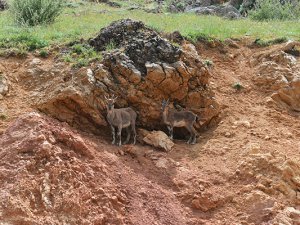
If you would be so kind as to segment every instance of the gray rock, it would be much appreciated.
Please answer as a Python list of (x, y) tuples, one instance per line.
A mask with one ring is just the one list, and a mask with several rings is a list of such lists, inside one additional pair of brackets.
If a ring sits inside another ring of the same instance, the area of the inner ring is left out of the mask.
[[(109, 26), (105, 28), (101, 29), (100, 33), (96, 38), (89, 40), (90, 45), (92, 45), (96, 50), (101, 51), (105, 50), (111, 43), (117, 48), (125, 48), (124, 54), (128, 56), (132, 63), (142, 74), (146, 74), (146, 68), (145, 66), (146, 62), (162, 62), (173, 63), (179, 60), (181, 54), (181, 50), (177, 47), (161, 37), (154, 31), (145, 26), (142, 22), (138, 21), (134, 21), (129, 19), (123, 19), (113, 23)], [(113, 59), (110, 57), (111, 61)], [(114, 54), (110, 54), (111, 56)]]
[(191, 9), (188, 11), (186, 12), (193, 12), (198, 14), (199, 15), (215, 15), (224, 17), (232, 19), (240, 18), (241, 16), (241, 15), (238, 10), (234, 7), (230, 5), (210, 5), (212, 6), (203, 7), (199, 7)]

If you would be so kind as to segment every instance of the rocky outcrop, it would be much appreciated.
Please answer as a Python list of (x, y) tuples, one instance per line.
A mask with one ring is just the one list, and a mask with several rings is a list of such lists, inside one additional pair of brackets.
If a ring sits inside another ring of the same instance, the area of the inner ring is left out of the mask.
[(258, 152), (249, 155), (239, 166), (235, 174), (236, 179), (240, 180), (249, 181), (255, 181), (256, 188), (268, 195), (276, 198), (278, 202), (280, 200), (287, 201), (291, 205), (298, 205), (300, 202), (300, 194), (299, 190), (300, 184), (299, 180), (300, 174), (300, 166), (299, 162), (287, 158), (283, 155), (272, 155), (268, 153), (263, 154)]
[[(106, 107), (104, 99), (104, 94), (114, 94), (119, 97), (115, 108), (131, 106), (138, 112), (138, 126), (151, 129), (162, 129), (160, 106), (162, 99), (170, 98), (170, 102), (176, 102), (176, 106), (189, 109), (196, 113), (201, 121), (195, 126), (207, 125), (212, 123), (219, 113), (219, 106), (215, 100), (214, 95), (209, 87), (208, 82), (210, 75), (193, 45), (185, 42), (180, 48), (163, 39), (154, 31), (146, 27), (140, 22), (128, 20), (123, 20), (111, 24), (109, 27), (102, 29), (99, 35), (89, 42), (98, 50), (103, 50), (112, 40), (118, 49), (104, 53), (104, 58), (102, 62), (93, 64), (90, 68), (82, 68), (78, 71), (62, 69), (59, 63), (52, 68), (42, 64), (28, 63), (28, 72), (22, 75), (24, 86), (33, 90), (33, 95), (39, 95), (34, 105), (44, 112), (60, 120), (87, 131), (91, 131), (96, 133), (103, 132), (100, 128), (106, 125)], [(39, 82), (45, 85), (35, 85)]]
[(297, 49), (300, 45), (298, 42), (289, 42), (271, 50), (261, 52), (253, 56), (251, 62), (252, 66), (256, 68), (257, 74), (254, 78), (254, 82), (263, 89), (267, 91), (273, 90), (272, 99), (280, 105), (296, 111), (300, 111), (300, 66), (299, 59), (297, 59)]
[(197, 7), (186, 11), (189, 12), (194, 12), (199, 15), (214, 15), (224, 17), (231, 19), (236, 19), (241, 17), (241, 15), (239, 11), (234, 7), (230, 5), (210, 5), (212, 6), (202, 7)]
[(222, 4), (226, 1), (224, 0), (182, 0), (172, 0), (169, 4), (168, 8), (170, 12), (174, 12), (172, 13), (178, 12), (182, 12), (190, 10), (194, 8), (200, 7), (204, 7), (213, 5)]
[[(156, 32), (145, 26), (142, 22), (138, 21), (134, 21), (129, 19), (117, 21), (107, 27), (101, 30), (99, 35), (95, 38), (90, 40), (89, 43), (97, 50), (105, 50), (112, 45), (116, 48), (124, 47), (123, 53), (129, 58), (124, 60), (132, 60), (128, 63), (133, 63), (134, 67), (142, 73), (141, 75), (146, 75), (146, 68), (145, 64), (148, 62), (156, 62), (173, 63), (179, 60), (181, 54), (181, 50), (166, 40), (160, 37)], [(118, 57), (113, 54), (109, 54), (105, 57), (107, 61), (114, 60), (112, 57)]]

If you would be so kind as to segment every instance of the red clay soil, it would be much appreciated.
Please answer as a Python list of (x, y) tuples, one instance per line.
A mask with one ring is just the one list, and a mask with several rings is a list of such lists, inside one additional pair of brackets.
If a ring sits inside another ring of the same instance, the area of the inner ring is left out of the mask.
[[(18, 74), (25, 70), (24, 60), (12, 58), (1, 58), (0, 68), (8, 77), (11, 83), (10, 94), (0, 101), (0, 106), (7, 119), (0, 121), (0, 224), (104, 224), (163, 225), (204, 224), (208, 225), (223, 224), (300, 224), (300, 180), (300, 159), (299, 155), (300, 143), (299, 114), (268, 105), (266, 99), (271, 93), (256, 87), (252, 81), (255, 74), (249, 63), (250, 56), (263, 49), (247, 48), (247, 41), (239, 41), (237, 48), (223, 47), (210, 47), (199, 43), (197, 47), (203, 59), (209, 59), (213, 62), (211, 85), (218, 101), (223, 108), (219, 125), (202, 132), (196, 145), (191, 146), (178, 139), (172, 151), (164, 152), (139, 144), (135, 146), (128, 145), (120, 147), (112, 146), (107, 135), (97, 136), (82, 132), (39, 113), (30, 107), (30, 99), (27, 91), (18, 85)], [(238, 81), (245, 88), (238, 92), (231, 86)]]

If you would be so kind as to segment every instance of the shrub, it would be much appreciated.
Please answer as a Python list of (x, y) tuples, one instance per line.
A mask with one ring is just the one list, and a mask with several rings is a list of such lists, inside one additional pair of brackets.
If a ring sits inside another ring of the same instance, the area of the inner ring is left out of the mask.
[(284, 20), (299, 19), (300, 15), (300, 3), (296, 1), (283, 1), (285, 2), (278, 0), (257, 0), (255, 5), (255, 9), (249, 12), (250, 18), (261, 21), (266, 20)]
[(16, 23), (20, 25), (29, 26), (33, 26), (52, 23), (55, 19), (62, 11), (64, 4), (65, 0), (13, 0), (10, 9)]

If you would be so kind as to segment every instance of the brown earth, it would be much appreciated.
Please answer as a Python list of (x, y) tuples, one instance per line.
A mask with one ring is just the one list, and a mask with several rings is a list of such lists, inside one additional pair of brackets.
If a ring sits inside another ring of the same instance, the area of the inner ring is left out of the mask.
[[(187, 145), (178, 139), (172, 151), (165, 153), (144, 145), (116, 147), (110, 145), (110, 138), (104, 131), (97, 136), (76, 129), (37, 112), (34, 105), (39, 89), (35, 95), (25, 87), (31, 83), (21, 76), (26, 73), (35, 56), (29, 55), (26, 59), (8, 58), (0, 58), (0, 70), (9, 82), (9, 92), (1, 99), (0, 142), (0, 224), (144, 224), (208, 225), (223, 224), (300, 224), (300, 162), (299, 151), (300, 147), (299, 114), (286, 104), (277, 103), (270, 98), (278, 90), (257, 84), (258, 67), (252, 63), (253, 56), (259, 61), (258, 55), (280, 48), (286, 44), (263, 48), (252, 47), (247, 39), (238, 41), (228, 41), (228, 45), (198, 43), (196, 47), (201, 58), (210, 60), (214, 63), (210, 71), (211, 76), (209, 85), (214, 93), (216, 100), (221, 106), (221, 122), (216, 126), (200, 133), (197, 144), (193, 146)], [(43, 64), (52, 67), (53, 58), (41, 59)], [(243, 87), (240, 91), (232, 87), (237, 82)], [(296, 67), (300, 62), (296, 56)]]

